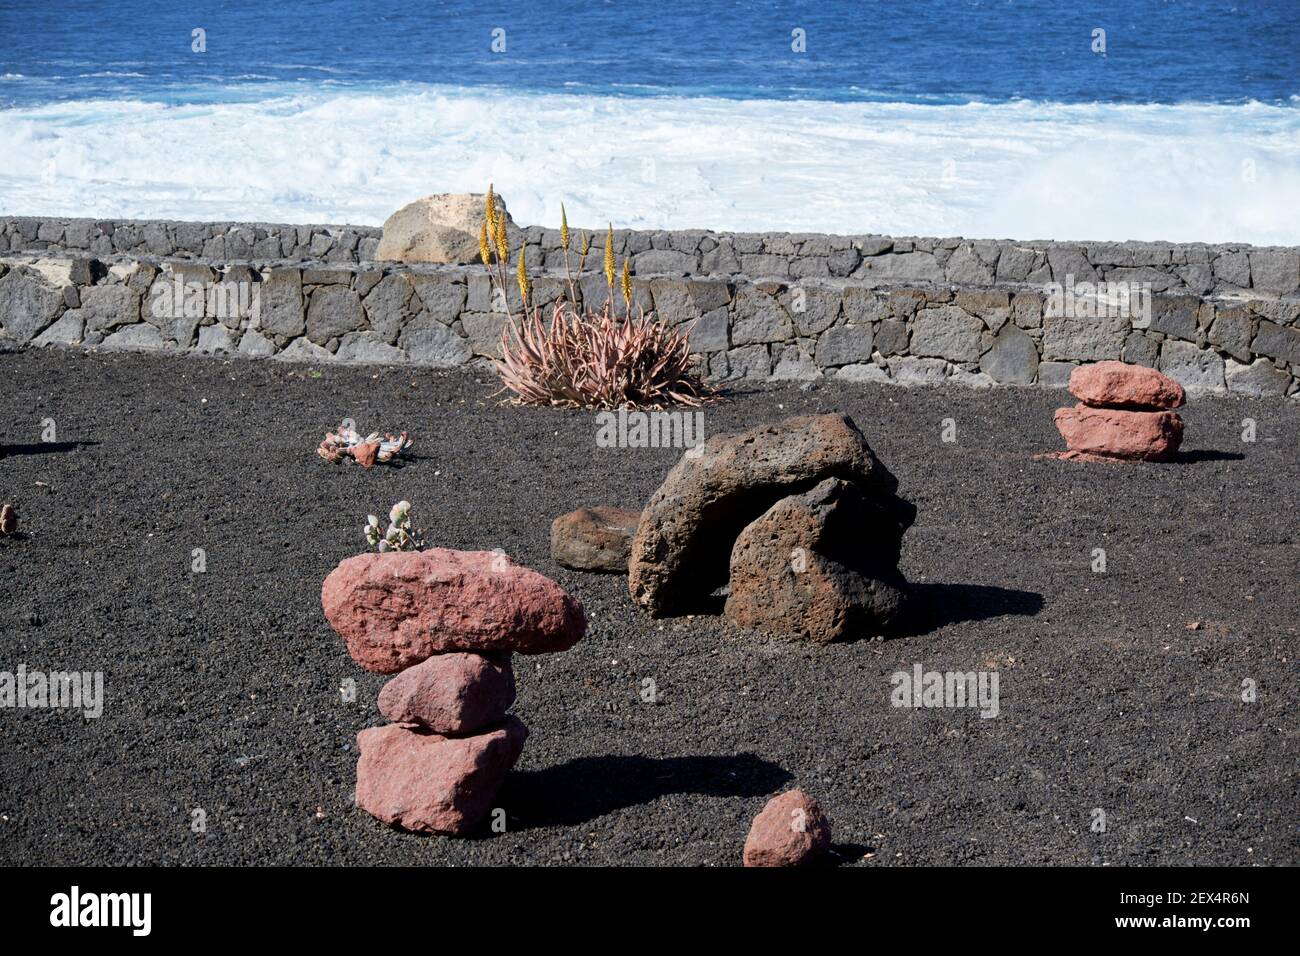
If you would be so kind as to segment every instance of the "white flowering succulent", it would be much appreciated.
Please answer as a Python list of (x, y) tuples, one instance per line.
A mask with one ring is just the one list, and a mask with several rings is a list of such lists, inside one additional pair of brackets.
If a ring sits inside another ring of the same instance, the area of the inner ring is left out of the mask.
[(411, 528), (410, 515), (411, 504), (404, 500), (394, 505), (389, 514), (389, 524), (386, 530), (381, 532), (380, 519), (374, 515), (369, 515), (363, 533), (370, 546), (375, 548), (381, 553), (392, 551), (416, 551), (423, 543), (417, 538), (418, 530)]

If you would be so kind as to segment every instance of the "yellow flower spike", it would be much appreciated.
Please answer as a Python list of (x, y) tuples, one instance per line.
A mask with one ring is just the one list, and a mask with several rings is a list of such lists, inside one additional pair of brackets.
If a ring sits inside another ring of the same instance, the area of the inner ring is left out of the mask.
[(570, 235), (565, 208), (563, 202), (561, 205), (561, 217), (560, 236), (562, 244), (562, 248), (567, 252), (570, 245)]
[(615, 275), (615, 265), (612, 230), (612, 222), (608, 227), (604, 253), (604, 268), (608, 286), (612, 289)]
[(481, 258), (484, 265), (490, 265), (490, 249), (488, 241), (488, 227), (486, 219), (481, 225), (479, 236), (479, 249)]
[(629, 269), (629, 260), (625, 258), (623, 264), (621, 279), (621, 292), (626, 304), (630, 309), (630, 303), (632, 292), (632, 288)]
[(489, 232), (495, 233), (496, 228), (496, 214), (495, 199), (493, 189), (493, 185), (489, 183), (485, 201), (485, 213)]
[(526, 304), (530, 294), (530, 282), (527, 274), (525, 262), (525, 256), (521, 250), (518, 260), (517, 278), (522, 301)]
[(500, 261), (508, 263), (509, 254), (509, 250), (506, 231), (504, 221), (504, 216), (499, 215), (496, 220), (495, 225), (495, 233), (494, 238), (497, 254)]
[(591, 237), (584, 232), (581, 235), (581, 254), (584, 258), (589, 253), (591, 245)]

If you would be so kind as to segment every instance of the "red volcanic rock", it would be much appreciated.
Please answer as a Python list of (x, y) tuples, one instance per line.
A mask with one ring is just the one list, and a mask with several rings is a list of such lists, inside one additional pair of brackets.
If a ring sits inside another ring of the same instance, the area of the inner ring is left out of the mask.
[(518, 719), (510, 715), (502, 725), (477, 736), (454, 738), (420, 732), (394, 724), (362, 730), (357, 737), (360, 754), (357, 769), (356, 806), (387, 824), (413, 832), (460, 834), (471, 828), (490, 811), (501, 783), (520, 755), (529, 732)]
[(380, 442), (367, 442), (356, 445), (351, 449), (353, 459), (367, 471), (374, 465), (380, 450)]
[(344, 560), (327, 576), (322, 588), (322, 605), (328, 622), (344, 639), (354, 660), (366, 669), (382, 673), (395, 673), (437, 654), (449, 651), (543, 653), (567, 650), (585, 635), (586, 620), (582, 605), (548, 577), (516, 564), (503, 554), (435, 548), (420, 552), (367, 553)]
[(745, 867), (765, 867), (798, 866), (810, 862), (827, 850), (831, 842), (830, 826), (818, 802), (797, 789), (772, 798), (754, 819), (743, 849), (743, 862)]
[(1069, 408), (1057, 409), (1054, 422), (1064, 438), (1071, 453), (1119, 459), (1165, 461), (1173, 458), (1181, 443), (1183, 428), (1182, 419), (1174, 412), (1147, 412), (1092, 408), (1082, 404)]
[(516, 686), (508, 655), (502, 654), (490, 657), (472, 653), (453, 652), (434, 656), (403, 671), (382, 688), (378, 700), (380, 712), (391, 721), (420, 727), (433, 733), (465, 735), (502, 720), (516, 696)]
[(1185, 390), (1179, 383), (1154, 369), (1115, 361), (1104, 361), (1078, 367), (1070, 374), (1069, 390), (1074, 396), (1087, 405), (1100, 408), (1155, 410), (1174, 409), (1185, 403)]
[(632, 539), (636, 532), (641, 516), (639, 511), (600, 505), (592, 507), (583, 507), (554, 519), (551, 528), (551, 550), (553, 559), (562, 566), (576, 570), (627, 572)]

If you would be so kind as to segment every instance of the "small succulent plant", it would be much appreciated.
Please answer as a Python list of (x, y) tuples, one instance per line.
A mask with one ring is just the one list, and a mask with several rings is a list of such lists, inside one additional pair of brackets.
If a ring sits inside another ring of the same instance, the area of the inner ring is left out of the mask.
[(11, 504), (5, 503), (0, 509), (0, 535), (8, 536), (16, 533), (18, 526), (18, 515)]
[(393, 551), (417, 551), (424, 545), (418, 530), (412, 527), (410, 517), (411, 503), (403, 500), (393, 506), (389, 514), (389, 524), (386, 530), (381, 530), (381, 523), (377, 516), (369, 514), (363, 533), (369, 545), (381, 553)]
[(381, 435), (375, 431), (363, 437), (352, 427), (346, 423), (340, 425), (335, 432), (328, 432), (318, 448), (318, 455), (331, 463), (337, 463), (346, 458), (351, 458), (368, 470), (377, 462), (385, 463), (402, 454), (412, 443), (405, 430), (396, 436), (389, 434)]

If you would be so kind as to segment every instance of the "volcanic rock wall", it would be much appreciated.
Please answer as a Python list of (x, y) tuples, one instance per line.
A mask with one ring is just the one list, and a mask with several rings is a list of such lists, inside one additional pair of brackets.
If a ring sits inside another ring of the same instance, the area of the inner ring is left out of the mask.
[[(1113, 358), (1158, 368), (1194, 391), (1300, 395), (1300, 248), (1148, 243), (1070, 243), (682, 231), (616, 231), (616, 255), (631, 258), (635, 305), (673, 324), (690, 323), (693, 345), (713, 380), (843, 380), (909, 384), (1062, 386), (1076, 364)], [(59, 346), (229, 354), (313, 362), (357, 362), (454, 366), (495, 356), (507, 309), (517, 307), (517, 291), (496, 298), (481, 267), (403, 265), (373, 261), (381, 230), (369, 227), (0, 218), (0, 348)], [(566, 290), (558, 231), (527, 226), (511, 239), (525, 250), (538, 304), (546, 307)], [(608, 295), (603, 277), (589, 273), (580, 286), (583, 298), (599, 307)]]

